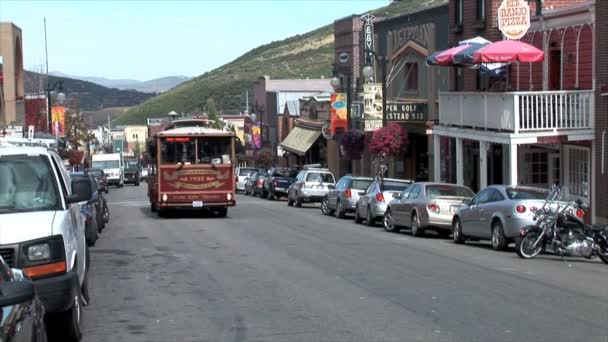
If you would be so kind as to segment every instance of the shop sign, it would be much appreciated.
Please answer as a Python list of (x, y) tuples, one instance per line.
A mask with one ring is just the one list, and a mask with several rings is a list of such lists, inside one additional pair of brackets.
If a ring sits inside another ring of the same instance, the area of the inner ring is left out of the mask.
[(379, 83), (368, 83), (364, 85), (364, 131), (374, 131), (382, 127), (382, 112), (383, 114), (382, 105), (382, 85)]
[(428, 104), (424, 103), (416, 103), (394, 102), (388, 102), (386, 112), (386, 121), (399, 122), (423, 122), (427, 121), (428, 117)]
[(364, 39), (365, 65), (371, 65), (373, 62), (373, 57), (371, 53), (374, 49), (374, 38), (373, 21), (376, 19), (372, 14), (368, 14), (361, 17), (362, 20), (364, 21), (363, 30)]
[(522, 38), (527, 32), (530, 27), (530, 9), (527, 0), (503, 0), (498, 9), (498, 23), (499, 29), (506, 38), (514, 40)]

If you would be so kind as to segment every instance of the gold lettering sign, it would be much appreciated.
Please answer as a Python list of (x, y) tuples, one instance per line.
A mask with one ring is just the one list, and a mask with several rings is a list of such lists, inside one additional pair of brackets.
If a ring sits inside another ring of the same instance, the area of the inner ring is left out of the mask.
[(509, 39), (516, 40), (522, 38), (527, 32), (530, 27), (530, 10), (527, 1), (523, 0), (503, 0), (498, 9), (498, 26), (503, 35)]
[(219, 188), (223, 186), (225, 182), (218, 181), (202, 184), (194, 184), (179, 182), (169, 183), (170, 186), (177, 189), (198, 190), (213, 188)]

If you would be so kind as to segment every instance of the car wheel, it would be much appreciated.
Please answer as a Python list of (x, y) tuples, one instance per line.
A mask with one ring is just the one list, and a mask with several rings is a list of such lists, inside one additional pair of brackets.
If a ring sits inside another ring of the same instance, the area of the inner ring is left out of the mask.
[(107, 202), (104, 206), (103, 213), (103, 219), (104, 223), (108, 223), (110, 218), (109, 207), (108, 209)]
[(75, 342), (81, 340), (82, 334), (80, 327), (82, 311), (82, 296), (80, 286), (76, 286), (76, 293), (74, 297), (74, 301), (72, 307), (68, 310), (64, 312), (50, 315), (50, 324), (46, 324), (53, 330), (53, 335), (58, 335), (58, 340), (64, 341)]
[(396, 233), (400, 231), (400, 228), (394, 224), (394, 223), (390, 209), (387, 209), (383, 217), (383, 226), (386, 231)]
[(267, 199), (271, 201), (274, 200), (276, 195), (274, 193), (270, 192), (268, 192), (267, 197)]
[(302, 205), (302, 200), (301, 198), (297, 198), (296, 196), (295, 206), (297, 207), (301, 207)]
[(140, 184), (139, 180), (138, 182), (135, 183), (135, 186), (139, 186)]
[(90, 251), (88, 247), (87, 246), (86, 253), (86, 266), (84, 280), (81, 288), (81, 292), (84, 306), (88, 306), (90, 302), (90, 298), (88, 288), (89, 269), (90, 267)]
[(287, 197), (288, 197), (287, 201), (287, 205), (289, 206), (293, 206), (294, 203), (292, 199), (291, 200), (291, 196), (288, 195)]
[(462, 244), (465, 242), (465, 238), (462, 232), (462, 230), (461, 223), (459, 218), (455, 218), (453, 221), (452, 226), (452, 233), (453, 241), (458, 244)]
[(363, 221), (362, 220), (359, 214), (359, 209), (358, 205), (356, 205), (355, 212), (355, 217), (354, 219), (355, 223), (359, 224)]
[(424, 230), (420, 227), (420, 222), (417, 214), (413, 213), (410, 226), (412, 235), (416, 237), (420, 237), (424, 234)]
[(331, 213), (331, 212), (328, 205), (328, 199), (325, 197), (324, 197), (321, 202), (321, 210), (322, 214), (326, 215), (330, 215)]
[(367, 226), (373, 227), (374, 225), (375, 227), (375, 218), (372, 214), (371, 209), (371, 207), (368, 207), (367, 209), (366, 222)]
[(505, 238), (501, 222), (500, 221), (496, 221), (492, 226), (491, 241), (492, 248), (497, 251), (503, 250), (506, 248), (507, 244), (506, 238)]
[[(153, 201), (151, 202), (150, 203), (150, 210), (153, 212), (157, 212), (158, 209), (155, 202)], [(108, 215), (109, 217), (109, 212)]]

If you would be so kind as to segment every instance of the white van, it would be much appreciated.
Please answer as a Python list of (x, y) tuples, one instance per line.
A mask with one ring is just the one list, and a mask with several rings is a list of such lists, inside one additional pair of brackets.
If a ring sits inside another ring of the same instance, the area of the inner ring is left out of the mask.
[(87, 304), (89, 298), (87, 281), (89, 254), (85, 239), (85, 220), (79, 203), (88, 201), (94, 190), (89, 180), (71, 179), (58, 154), (43, 147), (8, 147), (0, 149), (0, 254), (10, 267), (21, 269), (33, 282), (36, 292), (43, 303), (47, 314), (46, 319), (51, 329), (56, 328), (63, 335), (61, 341), (78, 341), (81, 336), (80, 324), (82, 306)]
[(122, 155), (121, 153), (112, 153), (108, 154), (96, 154), (92, 156), (92, 168), (97, 168), (102, 169), (107, 176), (108, 185), (115, 185), (121, 188), (124, 184), (124, 167)]

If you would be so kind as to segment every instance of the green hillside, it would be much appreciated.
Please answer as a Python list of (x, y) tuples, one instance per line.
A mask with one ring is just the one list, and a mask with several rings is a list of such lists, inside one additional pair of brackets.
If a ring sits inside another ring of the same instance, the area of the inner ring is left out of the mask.
[[(172, 110), (180, 112), (201, 111), (208, 98), (212, 97), (218, 105), (218, 109), (228, 112), (237, 112), (245, 108), (245, 90), (251, 88), (253, 82), (262, 75), (269, 75), (272, 79), (293, 78), (317, 78), (331, 76), (334, 50), (333, 23), (302, 35), (298, 35), (282, 40), (263, 45), (248, 52), (233, 61), (184, 83), (173, 89), (150, 99), (131, 109), (115, 120), (115, 124), (144, 124), (147, 117), (162, 117)], [(371, 12), (376, 16), (384, 17), (415, 12), (427, 8), (447, 4), (447, 0), (401, 0)]]

